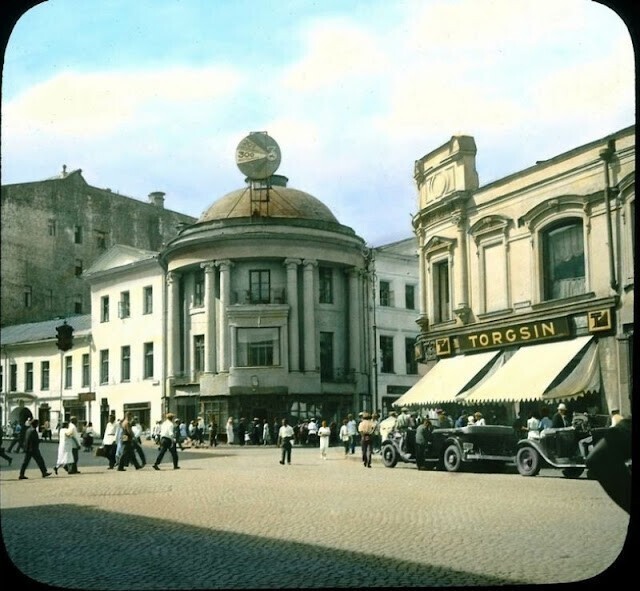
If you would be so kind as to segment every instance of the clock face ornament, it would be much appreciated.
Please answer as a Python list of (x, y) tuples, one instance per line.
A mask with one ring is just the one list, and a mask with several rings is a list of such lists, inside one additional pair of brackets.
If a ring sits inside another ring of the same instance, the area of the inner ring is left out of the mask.
[(236, 149), (236, 163), (241, 172), (248, 178), (252, 180), (261, 180), (270, 177), (279, 167), (281, 160), (281, 153), (278, 144), (265, 132), (252, 132), (239, 143)]

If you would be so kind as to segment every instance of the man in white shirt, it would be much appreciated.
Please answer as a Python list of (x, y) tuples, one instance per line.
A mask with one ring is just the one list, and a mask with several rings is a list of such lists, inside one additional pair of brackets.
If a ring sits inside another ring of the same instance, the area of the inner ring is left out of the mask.
[(349, 414), (348, 417), (347, 427), (347, 431), (349, 436), (349, 448), (352, 455), (355, 451), (357, 432), (357, 424), (355, 419), (354, 419), (352, 414)]
[(278, 435), (278, 443), (281, 447), (282, 450), (280, 464), (284, 465), (286, 459), (287, 463), (291, 465), (291, 456), (292, 442), (294, 435), (293, 428), (288, 423), (287, 419), (285, 417), (282, 421), (282, 425), (279, 430)]
[(69, 467), (69, 474), (78, 474), (80, 473), (77, 468), (79, 456), (78, 450), (80, 449), (81, 445), (81, 441), (79, 433), (76, 424), (78, 419), (74, 416), (71, 416), (69, 421), (68, 428), (68, 436), (73, 439), (73, 444), (72, 451), (74, 463)]
[(167, 413), (165, 420), (161, 425), (160, 434), (160, 450), (153, 466), (154, 470), (160, 470), (159, 465), (168, 449), (172, 457), (174, 469), (179, 469), (178, 462), (178, 456), (176, 448), (176, 444), (174, 428), (174, 421), (175, 415), (172, 413)]

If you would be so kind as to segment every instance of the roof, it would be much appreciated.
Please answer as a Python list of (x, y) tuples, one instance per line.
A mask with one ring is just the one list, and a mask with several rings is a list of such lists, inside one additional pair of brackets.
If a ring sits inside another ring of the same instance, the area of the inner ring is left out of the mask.
[[(247, 187), (230, 192), (213, 203), (200, 217), (197, 223), (234, 218), (249, 218), (257, 207), (264, 217), (275, 218), (290, 218), (320, 220), (339, 224), (338, 220), (326, 205), (308, 193), (296, 189), (280, 186), (271, 186), (268, 191), (268, 203), (265, 201), (267, 194), (266, 189), (251, 189)], [(262, 200), (259, 206), (257, 200)]]
[(122, 267), (149, 260), (157, 259), (159, 253), (154, 251), (146, 250), (122, 244), (115, 244), (95, 260), (93, 264), (84, 272), (85, 276)]
[(91, 314), (84, 315), (72, 316), (65, 319), (56, 319), (39, 322), (8, 326), (0, 328), (0, 345), (4, 346), (51, 340), (57, 338), (56, 327), (62, 324), (65, 320), (74, 330), (74, 336), (88, 335), (91, 331)]

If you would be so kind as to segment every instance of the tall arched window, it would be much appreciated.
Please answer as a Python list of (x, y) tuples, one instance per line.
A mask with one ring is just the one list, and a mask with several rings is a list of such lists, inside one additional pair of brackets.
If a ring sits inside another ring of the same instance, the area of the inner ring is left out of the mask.
[(545, 300), (565, 298), (585, 293), (586, 287), (583, 226), (582, 220), (573, 218), (556, 223), (542, 233), (543, 255), (543, 291)]

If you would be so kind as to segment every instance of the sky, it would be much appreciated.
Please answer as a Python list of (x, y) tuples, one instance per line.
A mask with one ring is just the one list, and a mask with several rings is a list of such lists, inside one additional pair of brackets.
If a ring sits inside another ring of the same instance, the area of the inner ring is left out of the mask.
[(372, 247), (413, 236), (411, 220), (418, 208), (413, 162), (460, 134), (473, 135), (478, 149), (476, 164), (481, 186), (635, 123), (635, 71), (632, 38), (623, 20), (609, 8), (589, 0), (189, 0), (49, 0), (32, 8), (18, 20), (7, 42), (2, 75), (1, 184), (37, 181), (79, 168), (88, 184), (145, 201), (152, 191), (165, 191), (165, 208), (197, 217), (224, 194), (246, 185), (234, 159), (237, 145), (252, 131), (266, 131), (280, 146), (282, 157), (277, 173), (289, 177), (289, 186), (307, 192), (327, 205), (342, 224), (349, 226)]

